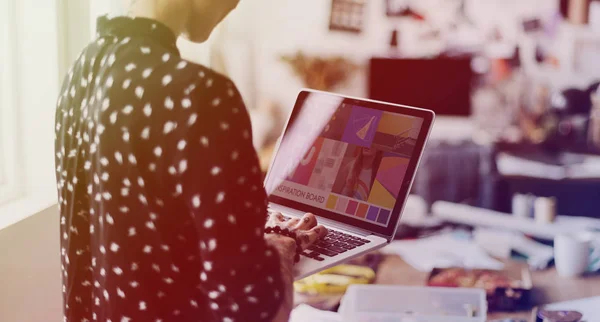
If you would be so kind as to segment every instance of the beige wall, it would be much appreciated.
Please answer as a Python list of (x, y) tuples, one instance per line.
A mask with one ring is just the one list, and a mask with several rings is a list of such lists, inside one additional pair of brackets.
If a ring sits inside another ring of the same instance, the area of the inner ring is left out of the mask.
[(62, 321), (62, 310), (59, 239), (59, 218), (57, 210), (54, 206), (0, 231), (0, 321), (21, 322), (55, 322)]

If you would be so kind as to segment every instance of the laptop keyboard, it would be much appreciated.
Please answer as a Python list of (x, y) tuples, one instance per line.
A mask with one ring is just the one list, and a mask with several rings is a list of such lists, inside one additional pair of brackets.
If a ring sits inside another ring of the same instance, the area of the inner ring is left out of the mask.
[(357, 237), (334, 230), (329, 230), (328, 234), (323, 238), (303, 252), (302, 255), (318, 261), (323, 261), (327, 257), (333, 257), (371, 242), (369, 240)]
[[(319, 261), (323, 261), (327, 257), (333, 257), (371, 242), (369, 240), (346, 234), (342, 232), (329, 229), (328, 234), (316, 243), (301, 253), (304, 256)], [(286, 221), (291, 218), (285, 215), (283, 216)]]

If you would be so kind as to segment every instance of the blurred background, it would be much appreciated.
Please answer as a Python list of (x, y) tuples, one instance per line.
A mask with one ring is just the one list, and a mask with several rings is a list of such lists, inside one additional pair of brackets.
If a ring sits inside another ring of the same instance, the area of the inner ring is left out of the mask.
[[(207, 42), (198, 46), (181, 39), (178, 44), (185, 58), (213, 68), (233, 79), (242, 93), (253, 121), (254, 143), (266, 172), (277, 139), (300, 89), (305, 87), (432, 109), (438, 117), (411, 193), (411, 205), (405, 213), (407, 220), (422, 214), (427, 218), (438, 209), (445, 220), (474, 225), (482, 216), (461, 208), (458, 220), (453, 211), (434, 206), (441, 201), (542, 223), (549, 230), (530, 228), (548, 239), (552, 239), (557, 216), (600, 219), (600, 13), (599, 0), (242, 0), (238, 8), (221, 24)], [(7, 246), (0, 262), (0, 312), (13, 312), (1, 321), (51, 321), (43, 314), (60, 312), (54, 288), (60, 288), (58, 276), (58, 226), (54, 205), (56, 201), (53, 152), (54, 105), (64, 75), (83, 47), (95, 37), (96, 17), (123, 14), (121, 0), (0, 0), (0, 245)], [(34, 301), (40, 310), (26, 310)], [(26, 313), (28, 319), (14, 318)]]
[[(600, 175), (600, 165), (594, 156), (600, 149), (600, 127), (593, 109), (600, 76), (600, 3), (588, 0), (374, 0), (308, 0), (300, 2), (264, 0), (244, 1), (218, 28), (206, 43), (197, 46), (180, 38), (179, 46), (187, 59), (213, 68), (231, 77), (240, 89), (253, 120), (255, 145), (267, 170), (272, 150), (300, 88), (305, 87), (432, 109), (438, 116), (426, 159), (413, 190), (430, 204), (437, 200), (464, 202), (492, 209), (509, 211), (513, 193), (566, 194), (557, 207), (565, 214), (594, 215), (594, 202), (600, 202), (591, 181)], [(6, 199), (27, 193), (43, 193), (43, 187), (53, 187), (51, 122), (56, 94), (63, 75), (85, 45), (94, 38), (97, 17), (107, 14), (116, 15), (124, 13), (121, 0), (47, 1), (41, 4), (31, 0), (2, 0), (2, 84), (0, 88), (1, 110), (0, 198)], [(28, 95), (33, 87), (45, 90)]]
[(208, 63), (233, 78), (241, 89), (254, 120), (255, 144), (263, 158), (266, 169), (272, 147), (292, 106), (299, 88), (307, 87), (432, 109), (438, 116), (427, 152), (413, 190), (430, 205), (439, 200), (458, 202), (510, 213), (514, 194), (561, 197), (557, 204), (560, 213), (596, 217), (600, 198), (597, 179), (600, 174), (600, 159), (595, 157), (599, 149), (593, 102), (600, 78), (600, 32), (597, 15), (599, 3), (586, 1), (527, 0), (523, 1), (465, 0), (422, 0), (332, 1), (310, 0), (297, 3), (286, 1), (268, 1), (242, 2), (238, 10), (210, 40)]
[(184, 46), (184, 55), (195, 61), (206, 64), (230, 76), (242, 91), (254, 122), (255, 145), (262, 158), (265, 171), (268, 166), (272, 149), (300, 88), (306, 87), (432, 109), (438, 116), (424, 162), (413, 190), (430, 205), (439, 200), (465, 203), (489, 209), (510, 212), (513, 195), (562, 196), (557, 205), (560, 214), (596, 217), (600, 199), (600, 189), (596, 189), (600, 172), (600, 159), (593, 156), (600, 150), (598, 122), (593, 108), (600, 77), (600, 32), (598, 19), (599, 1), (512, 0), (506, 1), (482, 0), (382, 0), (370, 1), (348, 0), (311, 0), (299, 2), (259, 0), (243, 2), (204, 46)]

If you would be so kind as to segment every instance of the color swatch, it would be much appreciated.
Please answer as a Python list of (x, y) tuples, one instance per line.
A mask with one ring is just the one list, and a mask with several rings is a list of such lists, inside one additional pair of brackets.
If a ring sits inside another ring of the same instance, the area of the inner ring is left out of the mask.
[(358, 207), (356, 214), (355, 214), (357, 217), (364, 218), (366, 217), (367, 211), (369, 208), (369, 206), (367, 204), (361, 203)]
[(327, 202), (326, 207), (328, 209), (334, 210), (338, 201), (338, 197), (332, 194), (333, 195), (330, 195)]
[(340, 197), (337, 202), (336, 209), (339, 212), (345, 213), (346, 210), (348, 205), (349, 199)]
[(346, 214), (350, 215), (354, 215), (356, 212), (358, 206), (358, 202), (354, 201), (355, 200), (350, 200), (348, 203), (347, 209), (346, 210)]
[(387, 224), (390, 215), (390, 211), (385, 209), (381, 209), (381, 210), (378, 217), (377, 222), (383, 224)]
[(377, 206), (359, 202), (347, 197), (330, 194), (327, 200), (325, 207), (330, 210), (366, 220), (372, 222), (386, 225), (388, 223), (391, 212), (391, 210), (383, 209)]
[(371, 206), (368, 211), (367, 214), (366, 219), (370, 221), (374, 221), (374, 223), (377, 219), (378, 214), (380, 210), (380, 208), (372, 206)]

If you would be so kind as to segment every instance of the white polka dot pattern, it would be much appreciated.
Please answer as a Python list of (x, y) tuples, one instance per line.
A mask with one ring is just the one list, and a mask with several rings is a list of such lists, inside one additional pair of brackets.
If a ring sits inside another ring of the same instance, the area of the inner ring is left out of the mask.
[[(266, 196), (258, 166), (258, 159), (249, 138), (250, 122), (239, 93), (228, 79), (213, 71), (182, 59), (175, 45), (176, 38), (168, 28), (154, 20), (100, 17), (99, 22), (99, 38), (84, 50), (65, 79), (56, 112), (56, 174), (60, 215), (61, 256), (65, 321), (269, 321), (278, 309), (282, 289), (278, 257), (275, 251), (266, 246), (262, 235), (266, 214)], [(247, 210), (246, 203), (259, 208), (257, 213)]]

